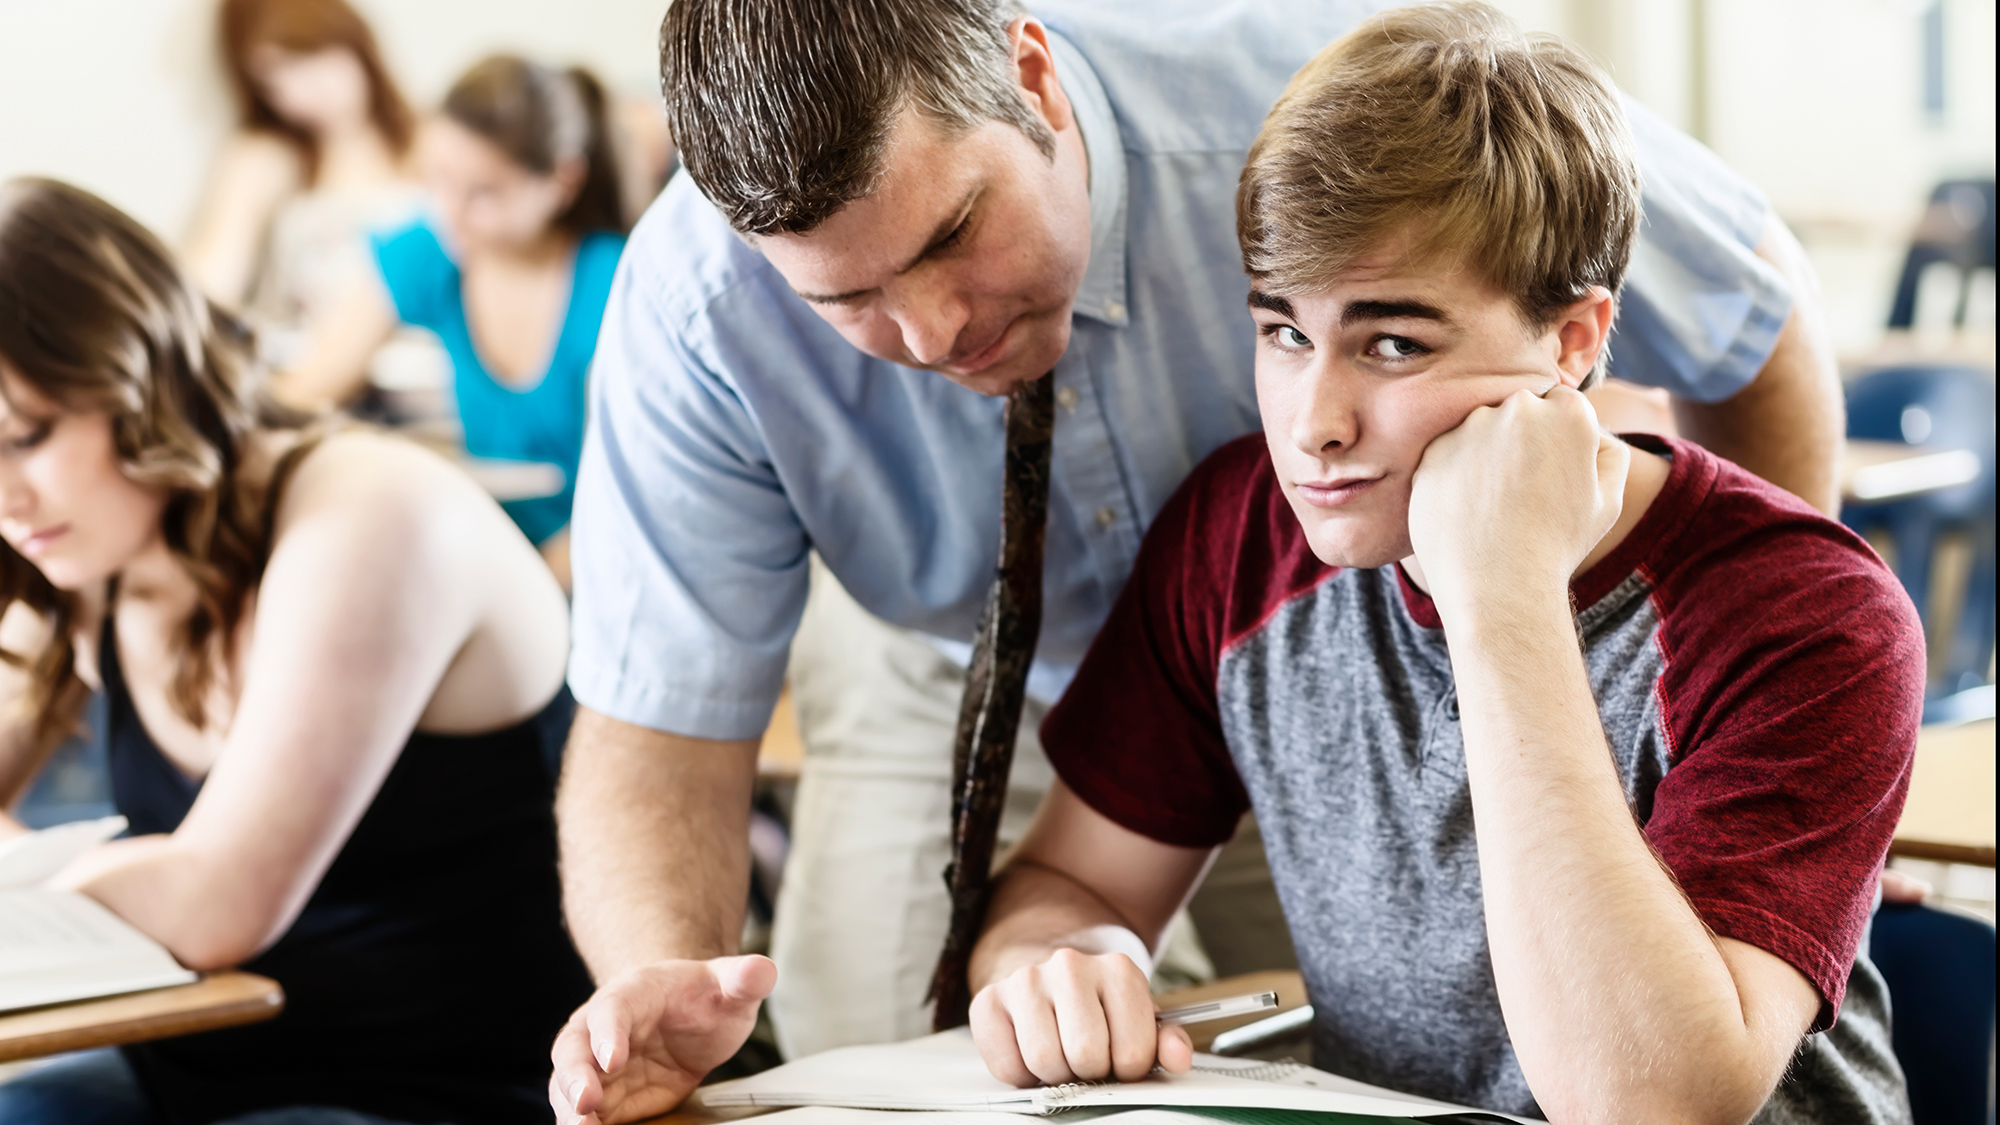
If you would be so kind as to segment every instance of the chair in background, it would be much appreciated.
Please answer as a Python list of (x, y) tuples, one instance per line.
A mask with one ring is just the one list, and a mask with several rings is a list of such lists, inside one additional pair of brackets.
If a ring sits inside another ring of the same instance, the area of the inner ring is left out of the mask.
[(1996, 937), (1994, 927), (1980, 919), (1920, 905), (1883, 903), (1873, 923), (1869, 956), (1887, 982), (1891, 997), (1894, 1051), (1907, 1079), (1915, 1125), (1993, 1125), (1992, 1079), (1994, 1054)]
[(1972, 553), (1960, 612), (1933, 696), (1938, 700), (1985, 684), (1995, 644), (1995, 393), (1993, 375), (1969, 367), (1936, 365), (1891, 368), (1867, 374), (1848, 387), (1848, 437), (1943, 449), (1967, 449), (1979, 459), (1980, 474), (1968, 484), (1880, 503), (1850, 503), (1843, 508), (1842, 520), (1859, 533), (1882, 530), (1892, 541), (1895, 571), (1923, 617), (1927, 636), (1937, 636), (1941, 623), (1932, 620), (1931, 594), (1937, 542), (1942, 535), (1965, 535)]
[(1994, 179), (1946, 181), (1938, 185), (1919, 225), (1900, 277), (1888, 325), (1892, 330), (1913, 328), (1921, 279), (1927, 267), (1940, 262), (1955, 265), (1961, 277), (1953, 324), (1964, 327), (1974, 270), (1996, 268), (1996, 188)]

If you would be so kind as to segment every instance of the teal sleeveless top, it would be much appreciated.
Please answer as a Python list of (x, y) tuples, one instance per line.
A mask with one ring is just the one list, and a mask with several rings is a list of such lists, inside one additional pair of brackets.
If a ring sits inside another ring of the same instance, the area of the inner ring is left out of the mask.
[(587, 234), (578, 246), (569, 302), (547, 370), (535, 383), (513, 387), (490, 375), (474, 346), (463, 304), (460, 271), (427, 221), (420, 221), (370, 237), (375, 259), (401, 321), (435, 332), (452, 361), (455, 398), (467, 452), (475, 456), (543, 462), (557, 465), (565, 475), (562, 491), (551, 497), (503, 502), (502, 506), (532, 542), (540, 544), (568, 525), (584, 432), (587, 376), (615, 269), (625, 241), (622, 235), (603, 231)]

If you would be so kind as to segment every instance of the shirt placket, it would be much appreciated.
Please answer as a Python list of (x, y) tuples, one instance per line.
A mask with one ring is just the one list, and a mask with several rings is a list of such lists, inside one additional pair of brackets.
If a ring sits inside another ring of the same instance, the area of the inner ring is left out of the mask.
[(1092, 362), (1103, 346), (1097, 335), (1106, 330), (1078, 323), (1065, 358), (1057, 365), (1055, 453), (1061, 464), (1073, 515), (1084, 536), (1108, 596), (1116, 596), (1136, 561), (1141, 537), (1134, 500), (1121, 470), (1098, 390)]

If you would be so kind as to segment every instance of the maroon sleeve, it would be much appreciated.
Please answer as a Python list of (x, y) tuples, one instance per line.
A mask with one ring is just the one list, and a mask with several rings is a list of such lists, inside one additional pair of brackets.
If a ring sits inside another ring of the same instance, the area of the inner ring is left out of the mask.
[(1645, 834), (1712, 931), (1762, 948), (1795, 966), (1824, 998), (1814, 1030), (1831, 1026), (1868, 922), (1882, 865), (1904, 803), (1922, 706), (1925, 669), (1922, 628), (1903, 589), (1869, 548), (1852, 533), (1733, 466), (1711, 459), (1714, 484), (1686, 536), (1699, 544), (1655, 577), (1666, 671), (1658, 685), (1660, 710), (1675, 761), (1656, 791)]
[(1091, 807), (1120, 825), (1162, 843), (1207, 848), (1228, 841), (1249, 802), (1223, 736), (1216, 699), (1217, 668), (1237, 622), (1253, 621), (1293, 583), (1278, 570), (1327, 572), (1307, 551), (1300, 561), (1303, 538), (1273, 476), (1260, 434), (1224, 446), (1199, 466), (1156, 519), (1146, 537), (1133, 572), (1065, 695), (1044, 721), (1040, 734), (1049, 759), (1064, 782)]

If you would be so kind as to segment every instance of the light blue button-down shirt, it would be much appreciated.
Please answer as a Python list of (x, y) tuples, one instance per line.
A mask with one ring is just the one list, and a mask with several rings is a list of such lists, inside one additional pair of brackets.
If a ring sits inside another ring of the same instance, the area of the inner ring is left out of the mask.
[[(1003, 403), (857, 351), (820, 318), (679, 174), (633, 232), (602, 327), (572, 527), (576, 587), (571, 687), (582, 704), (626, 722), (707, 738), (755, 738), (767, 724), (806, 595), (808, 551), (816, 550), (856, 599), (873, 613), (964, 653), (998, 558)], [(1194, 465), (1221, 444), (1258, 428), (1247, 289), (1234, 232), (1234, 192), (1246, 152), (1291, 73), (1379, 5), (1338, 0), (1224, 3), (1207, 0), (1098, 0), (1039, 6), (1089, 154), (1092, 246), (1068, 349), (1055, 370), (1057, 407), (1040, 647), (1030, 690), (1052, 699), (1083, 655), (1133, 565), (1144, 530)], [(1766, 224), (1766, 202), (1704, 149), (1629, 104), (1644, 177), (1644, 221), (1612, 350), (1615, 373), (1706, 401), (1726, 397), (1754, 378), (1791, 306), (1783, 280), (1751, 252)]]

